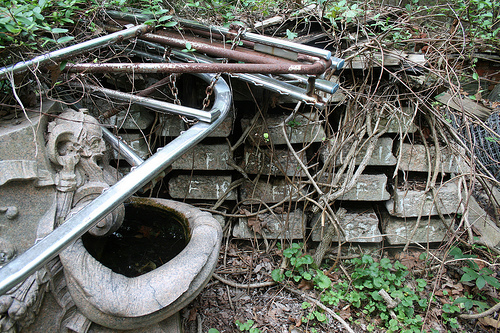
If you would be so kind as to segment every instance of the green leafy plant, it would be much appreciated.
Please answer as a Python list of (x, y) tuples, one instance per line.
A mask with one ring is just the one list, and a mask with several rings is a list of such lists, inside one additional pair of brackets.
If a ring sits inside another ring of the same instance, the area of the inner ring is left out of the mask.
[(196, 51), (197, 50), (193, 48), (191, 43), (190, 42), (186, 42), (185, 44), (185, 48), (181, 50), (182, 52), (187, 53), (191, 53)]
[[(389, 258), (383, 258), (377, 263), (372, 257), (367, 255), (350, 260), (352, 272), (350, 282), (344, 281), (337, 281), (333, 284), (330, 278), (314, 266), (312, 258), (302, 252), (303, 243), (294, 243), (288, 248), (283, 251), (283, 256), (289, 259), (290, 267), (283, 273), (278, 269), (272, 272), (273, 279), (278, 282), (282, 282), (287, 278), (297, 282), (303, 279), (312, 282), (314, 288), (321, 291), (320, 301), (326, 305), (340, 306), (341, 302), (350, 304), (361, 311), (367, 317), (380, 317), (383, 329), (394, 332), (420, 332), (423, 320), (418, 313), (424, 311), (428, 304), (427, 299), (419, 295), (427, 287), (427, 281), (423, 279), (415, 279), (416, 284), (413, 289), (406, 285), (407, 268), (397, 261), (393, 264)], [(313, 309), (311, 303), (303, 302), (302, 309), (312, 309), (304, 317), (303, 321), (315, 320), (319, 322), (326, 320), (326, 316), (321, 312)], [(397, 305), (391, 310), (384, 299), (380, 294), (381, 290), (385, 291), (392, 299), (397, 300)], [(393, 318), (394, 314), (398, 320)]]
[(250, 333), (260, 333), (260, 329), (253, 327), (254, 325), (254, 321), (250, 319), (243, 323), (241, 323), (238, 319), (235, 323), (239, 330), (243, 332), (246, 331), (247, 331)]
[(328, 319), (324, 313), (316, 309), (314, 309), (312, 304), (308, 302), (303, 302), (301, 306), (303, 310), (309, 309), (311, 309), (310, 310), (307, 315), (306, 315), (301, 318), (301, 322), (308, 323), (315, 320), (321, 323), (327, 323)]

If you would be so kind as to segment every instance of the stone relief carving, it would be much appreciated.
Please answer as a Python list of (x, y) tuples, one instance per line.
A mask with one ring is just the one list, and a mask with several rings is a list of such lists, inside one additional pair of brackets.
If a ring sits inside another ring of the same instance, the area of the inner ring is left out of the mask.
[[(41, 158), (18, 159), (14, 156), (1, 156), (0, 168), (5, 171), (0, 175), (0, 186), (15, 186), (16, 182), (35, 181), (34, 185), (40, 187), (49, 185), (52, 190), (44, 191), (54, 199), (41, 218), (37, 221), (31, 221), (23, 216), (23, 210), (13, 205), (7, 205), (0, 201), (0, 213), (9, 221), (15, 222), (19, 215), (23, 217), (19, 222), (34, 230), (37, 239), (41, 239), (62, 223), (69, 217), (77, 212), (117, 181), (118, 173), (105, 160), (105, 152), (106, 148), (98, 121), (84, 112), (67, 110), (47, 124), (45, 151), (47, 163), (40, 163)], [(91, 322), (78, 312), (67, 290), (64, 268), (57, 257), (43, 269), (34, 274), (4, 295), (0, 296), (0, 332), (16, 332), (32, 324), (43, 300), (44, 293), (50, 288), (56, 301), (61, 308), (58, 321), (59, 331), (86, 332)], [(124, 206), (122, 205), (96, 225), (90, 232), (97, 236), (107, 235), (118, 229), (124, 219)], [(18, 250), (9, 239), (12, 233), (6, 237), (2, 231), (14, 225), (0, 225), (0, 267), (16, 257)], [(38, 138), (38, 144), (43, 144), (43, 139)], [(33, 186), (30, 190), (36, 191)]]

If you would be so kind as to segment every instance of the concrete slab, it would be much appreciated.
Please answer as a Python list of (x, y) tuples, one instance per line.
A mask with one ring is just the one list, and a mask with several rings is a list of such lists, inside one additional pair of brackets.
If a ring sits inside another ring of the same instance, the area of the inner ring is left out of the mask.
[[(285, 127), (290, 143), (321, 142), (325, 137), (325, 133), (323, 127), (323, 121), (319, 119), (319, 115), (316, 113), (308, 113), (304, 114), (297, 114), (295, 118), (288, 122)], [(266, 120), (265, 124), (260, 117), (259, 120), (250, 132), (249, 135), (257, 145), (267, 145), (271, 143), (275, 145), (282, 145), (287, 143), (283, 135), (282, 127), (279, 125), (288, 117), (287, 115), (277, 116), (269, 115)], [(246, 118), (241, 120), (242, 128), (245, 129), (250, 125), (250, 119)]]
[[(148, 145), (143, 135), (139, 134), (120, 134), (119, 136), (128, 143), (128, 144), (141, 158), (146, 159), (151, 155), (149, 149)], [(112, 152), (114, 159), (123, 159), (117, 151), (113, 149)]]
[[(349, 207), (345, 215), (340, 221), (344, 236), (340, 236), (342, 241), (350, 242), (373, 243), (377, 243), (383, 241), (379, 228), (379, 220), (373, 208), (365, 208), (357, 207), (353, 208)], [(311, 236), (312, 240), (317, 242), (321, 241), (331, 222), (325, 221), (322, 227), (321, 214), (317, 214), (312, 221), (312, 231)], [(334, 236), (333, 240), (337, 241), (337, 236)]]
[[(408, 239), (411, 235), (413, 229), (417, 221), (417, 218), (402, 218), (391, 216), (388, 214), (382, 214), (382, 229), (389, 244), (394, 245), (399, 245), (406, 244)], [(419, 226), (415, 234), (410, 243), (420, 243), (424, 244), (428, 242), (432, 243), (441, 242), (445, 239), (447, 233), (447, 229), (445, 225), (439, 217), (425, 217), (420, 219)], [(446, 219), (446, 223), (450, 226), (454, 220), (450, 219)]]
[(255, 228), (265, 235), (267, 239), (278, 239), (282, 238), (290, 240), (293, 239), (304, 239), (305, 226), (307, 222), (307, 217), (301, 209), (297, 209), (291, 212), (273, 213), (266, 213), (260, 214), (256, 217), (242, 218), (239, 219), (233, 230), (233, 237), (245, 239), (254, 239), (254, 237), (262, 240), (262, 235), (253, 231)]
[(423, 190), (405, 190), (398, 188), (391, 199), (386, 202), (387, 209), (391, 215), (401, 217), (418, 217), (419, 215), (426, 216), (438, 215), (437, 206), (443, 215), (458, 213), (462, 213), (462, 209), (460, 207), (460, 198), (458, 194), (458, 188), (456, 184), (452, 182), (448, 182), (441, 186), (437, 186), (438, 190), (436, 200), (433, 199), (432, 193), (425, 194)]
[[(224, 193), (228, 190), (231, 183), (231, 176), (216, 176), (194, 175), (179, 175), (170, 179), (168, 184), (169, 186), (169, 193), (172, 198), (177, 199), (193, 199), (216, 200), (222, 197)], [(233, 189), (226, 198), (228, 200), (236, 200), (236, 193)]]
[(179, 136), (181, 132), (187, 129), (185, 124), (183, 120), (177, 115), (163, 114), (159, 114), (159, 124), (157, 134), (160, 136), (171, 137), (175, 137)]
[[(109, 124), (116, 126), (120, 129), (135, 130), (139, 129), (144, 130), (151, 126), (155, 119), (155, 112), (146, 110), (142, 106), (131, 104), (129, 111), (123, 111), (114, 116), (109, 118)], [(108, 104), (108, 108), (100, 109), (103, 110), (108, 110), (110, 106)]]
[[(246, 145), (244, 151), (244, 158), (241, 166), (247, 174), (259, 174), (277, 176), (284, 176), (286, 175), (291, 177), (296, 176), (301, 177), (305, 177), (305, 174), (298, 162), (291, 152), (286, 149), (278, 149), (272, 150), (264, 148)], [(305, 166), (307, 164), (305, 155), (302, 153), (301, 160)]]
[(232, 170), (233, 168), (228, 165), (227, 162), (230, 156), (229, 146), (226, 142), (222, 144), (199, 144), (176, 160), (172, 165), (172, 170)]
[(306, 193), (299, 193), (293, 184), (289, 184), (285, 179), (277, 179), (273, 178), (268, 181), (261, 180), (255, 185), (248, 181), (244, 182), (240, 189), (240, 196), (241, 200), (244, 200), (256, 198), (266, 203), (275, 203), (290, 197), (293, 200)]
[[(429, 171), (429, 162), (427, 153), (424, 145), (418, 144), (411, 144), (405, 143), (401, 145), (398, 144), (397, 151), (401, 155), (400, 160), (399, 169), (404, 171), (427, 172)], [(453, 153), (449, 148), (443, 147), (441, 150), (441, 162), (438, 171), (444, 173), (452, 173), (467, 172), (469, 168), (466, 165), (463, 157), (458, 154)], [(435, 158), (435, 150), (434, 146), (430, 146), (431, 170), (434, 170)]]
[[(353, 188), (337, 199), (344, 201), (385, 201), (390, 199), (390, 195), (386, 188), (387, 186), (387, 176), (383, 174), (363, 174), (359, 176), (359, 177), (357, 182)], [(340, 184), (342, 184), (346, 176), (344, 174), (341, 178)], [(320, 179), (321, 184), (327, 180)], [(325, 187), (324, 191), (328, 190)]]
[(390, 114), (384, 114), (380, 120), (379, 129), (384, 128), (389, 123), (387, 133), (413, 133), (417, 131), (417, 126), (413, 123), (414, 109), (407, 107), (403, 107), (400, 109), (395, 111)]
[(500, 229), (485, 211), (483, 210), (474, 197), (470, 196), (467, 200), (468, 200), (468, 207), (466, 217), (478, 236), (476, 241), (481, 244), (493, 249), (494, 248), (498, 251), (500, 251)]
[[(376, 145), (367, 165), (372, 166), (391, 166), (396, 164), (397, 160), (392, 153), (393, 141), (391, 137), (380, 137), (377, 141)], [(341, 152), (333, 159), (336, 167), (344, 163), (346, 157), (353, 144), (353, 139), (349, 142), (344, 142)], [(332, 151), (331, 142), (329, 142), (321, 148), (320, 155), (323, 162), (327, 161)], [(357, 166), (360, 164), (366, 154), (367, 147), (365, 145), (356, 156), (355, 162)]]

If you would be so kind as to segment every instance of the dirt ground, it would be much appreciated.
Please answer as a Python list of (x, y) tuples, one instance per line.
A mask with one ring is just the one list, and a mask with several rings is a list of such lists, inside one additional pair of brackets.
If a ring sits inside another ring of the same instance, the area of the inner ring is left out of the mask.
[[(325, 312), (327, 318), (325, 322), (306, 319), (309, 313), (317, 309), (315, 306), (305, 309), (302, 305), (306, 298), (319, 299), (322, 293), (305, 281), (294, 282), (291, 278), (279, 284), (269, 285), (273, 280), (271, 276), (273, 269), (281, 267), (282, 251), (275, 247), (266, 252), (263, 244), (256, 245), (247, 241), (233, 240), (222, 248), (216, 274), (196, 299), (186, 308), (181, 311), (185, 333), (207, 332), (212, 328), (222, 332), (242, 332), (236, 325), (236, 321), (243, 323), (253, 319), (255, 332), (299, 333), (314, 332), (348, 332), (347, 328), (331, 315)], [(452, 329), (445, 324), (442, 317), (444, 304), (451, 304), (451, 297), (456, 298), (469, 294), (475, 294), (479, 291), (473, 286), (459, 282), (461, 275), (461, 264), (449, 265), (447, 269), (440, 270), (440, 265), (431, 265), (420, 259), (424, 250), (412, 248), (406, 253), (397, 248), (353, 246), (342, 250), (342, 257), (330, 277), (333, 285), (349, 279), (345, 273), (350, 274), (349, 260), (367, 253), (376, 258), (382, 256), (390, 258), (392, 262), (399, 261), (408, 268), (410, 273), (406, 281), (409, 286), (414, 285), (416, 279), (421, 278), (429, 282), (421, 297), (430, 297), (434, 293), (435, 301), (427, 312), (425, 332), (495, 332), (494, 322), (482, 320), (459, 320), (458, 328)], [(354, 332), (386, 332), (387, 330), (376, 326), (381, 321), (374, 316), (370, 317), (365, 315), (362, 308), (356, 308), (345, 301), (329, 308), (340, 316)], [(487, 287), (481, 293), (491, 299), (497, 299), (499, 296), (495, 288)], [(336, 253), (329, 253), (325, 262), (327, 267), (335, 262)], [(443, 255), (444, 246), (429, 250), (437, 257)], [(493, 276), (499, 276), (500, 270), (496, 270)], [(374, 329), (369, 328), (370, 323), (375, 325)], [(314, 248), (307, 252), (314, 254)], [(267, 286), (259, 287), (262, 283)]]

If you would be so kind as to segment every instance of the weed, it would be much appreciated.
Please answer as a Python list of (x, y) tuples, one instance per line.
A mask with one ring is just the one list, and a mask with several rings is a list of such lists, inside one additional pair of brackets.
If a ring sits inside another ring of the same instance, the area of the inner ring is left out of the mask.
[(260, 333), (260, 329), (253, 327), (254, 323), (254, 321), (250, 319), (243, 323), (241, 323), (238, 319), (235, 323), (239, 330), (243, 332), (246, 331), (247, 331), (250, 333)]
[[(378, 262), (368, 255), (350, 260), (353, 271), (351, 275), (351, 284), (343, 280), (333, 284), (328, 276), (314, 267), (312, 258), (308, 255), (302, 253), (302, 243), (293, 243), (291, 247), (284, 250), (283, 255), (290, 260), (290, 269), (283, 274), (278, 270), (273, 271), (272, 276), (275, 281), (281, 282), (287, 277), (298, 283), (301, 279), (311, 281), (315, 288), (321, 291), (321, 302), (327, 305), (339, 306), (341, 302), (348, 303), (357, 308), (367, 317), (379, 317), (385, 329), (390, 331), (419, 332), (421, 328), (423, 319), (417, 312), (425, 310), (428, 304), (427, 299), (420, 297), (418, 293), (423, 292), (428, 282), (420, 278), (416, 280), (416, 285), (413, 289), (405, 284), (408, 272), (406, 267), (397, 261), (393, 265), (389, 258), (383, 258)], [(307, 321), (314, 320), (321, 322), (326, 318), (323, 313), (313, 310), (302, 319)], [(385, 290), (398, 304), (391, 310), (387, 304), (379, 293), (380, 290)], [(311, 308), (311, 303), (303, 302), (302, 308), (307, 309)], [(451, 316), (448, 322), (453, 323)], [(397, 320), (391, 318), (396, 315)]]

